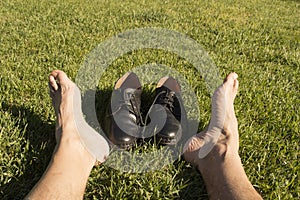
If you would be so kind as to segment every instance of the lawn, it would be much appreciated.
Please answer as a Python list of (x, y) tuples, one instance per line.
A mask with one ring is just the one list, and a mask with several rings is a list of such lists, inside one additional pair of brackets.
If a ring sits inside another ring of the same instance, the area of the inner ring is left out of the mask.
[[(46, 168), (55, 144), (54, 132), (55, 118), (48, 92), (47, 77), (54, 68), (63, 70), (75, 81), (77, 73), (91, 51), (98, 45), (117, 34), (136, 28), (155, 27), (176, 31), (200, 43), (218, 68), (221, 78), (233, 70), (239, 74), (240, 88), (235, 104), (240, 136), (240, 155), (247, 175), (258, 192), (266, 199), (300, 199), (299, 174), (300, 170), (299, 156), (300, 54), (300, 3), (296, 0), (259, 0), (247, 1), (227, 0), (199, 1), (195, 0), (185, 1), (168, 0), (164, 1), (127, 0), (123, 1), (111, 0), (86, 1), (80, 0), (52, 1), (18, 0), (14, 1), (2, 0), (0, 4), (0, 126), (0, 199), (22, 199), (39, 179)], [(180, 157), (178, 160), (154, 172), (141, 173), (123, 173), (104, 164), (93, 168), (91, 173), (84, 198), (89, 199), (208, 199), (200, 174)], [(210, 94), (201, 75), (185, 58), (168, 51), (148, 48), (135, 50), (119, 57), (106, 70), (97, 87), (97, 105), (100, 121), (107, 105), (107, 97), (117, 79), (132, 68), (151, 63), (157, 63), (169, 66), (180, 73), (189, 83), (195, 92), (200, 110), (199, 119), (199, 131), (209, 123), (210, 109)], [(149, 84), (144, 87), (143, 100), (143, 108), (144, 114), (151, 103), (153, 85)]]

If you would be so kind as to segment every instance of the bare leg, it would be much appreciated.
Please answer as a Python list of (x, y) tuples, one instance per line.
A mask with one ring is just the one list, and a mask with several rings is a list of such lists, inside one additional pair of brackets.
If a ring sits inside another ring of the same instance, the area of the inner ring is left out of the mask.
[[(79, 91), (76, 85), (68, 78), (64, 72), (58, 70), (54, 70), (49, 77), (50, 94), (57, 118), (56, 133), (57, 144), (50, 162), (46, 171), (41, 179), (27, 196), (28, 199), (82, 199), (86, 185), (90, 172), (96, 161), (96, 157), (83, 143), (78, 130), (85, 131), (87, 135), (91, 135), (95, 134), (92, 129), (82, 122), (78, 125), (75, 118), (79, 117), (75, 115), (82, 115), (79, 110), (74, 109), (74, 104), (80, 102), (80, 95), (76, 95)], [(102, 152), (103, 162), (108, 152), (108, 146), (102, 141), (104, 145)]]
[[(237, 93), (238, 85), (237, 74), (231, 73), (226, 78), (223, 84), (216, 90), (212, 99), (212, 119), (209, 126), (209, 130), (205, 130), (190, 139), (186, 146), (186, 151), (184, 155), (185, 159), (195, 165), (202, 174), (210, 199), (226, 199), (230, 200), (235, 199), (262, 199), (258, 193), (257, 193), (248, 179), (243, 168), (238, 152), (239, 145), (238, 126), (233, 104)], [(201, 159), (201, 153), (199, 154), (200, 149), (203, 147), (208, 138), (212, 136), (211, 134), (215, 134), (219, 135), (215, 145), (205, 157)], [(219, 120), (217, 116), (221, 109), (225, 109), (225, 116), (224, 114), (225, 121), (221, 119)], [(225, 124), (221, 128), (217, 126), (218, 133), (208, 131), (221, 122)]]

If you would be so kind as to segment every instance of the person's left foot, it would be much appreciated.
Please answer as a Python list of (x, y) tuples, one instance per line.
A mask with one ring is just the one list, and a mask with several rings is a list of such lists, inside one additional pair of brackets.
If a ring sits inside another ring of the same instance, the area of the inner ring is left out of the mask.
[(186, 160), (190, 162), (194, 165), (200, 170), (210, 170), (211, 166), (203, 164), (205, 160), (217, 160), (217, 158), (222, 158), (223, 155), (230, 152), (230, 156), (234, 157), (238, 157), (238, 147), (239, 145), (237, 120), (235, 115), (233, 103), (237, 93), (238, 87), (238, 82), (237, 77), (239, 76), (235, 73), (230, 73), (225, 79), (223, 84), (216, 89), (212, 98), (212, 111), (210, 123), (206, 130), (203, 131), (194, 136), (186, 143), (184, 156)]

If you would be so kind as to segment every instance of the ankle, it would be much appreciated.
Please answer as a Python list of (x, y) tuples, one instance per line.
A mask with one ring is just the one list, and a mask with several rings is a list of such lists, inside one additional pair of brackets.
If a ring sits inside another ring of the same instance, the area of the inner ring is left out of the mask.
[(63, 133), (59, 143), (56, 148), (56, 150), (53, 155), (54, 160), (56, 160), (59, 162), (70, 162), (71, 165), (73, 163), (87, 165), (91, 165), (93, 166), (96, 161), (94, 157), (84, 146), (78, 135), (72, 134), (68, 135)]
[(218, 143), (220, 144), (216, 144), (212, 150), (205, 158), (201, 159), (197, 168), (201, 173), (205, 171), (206, 174), (207, 168), (209, 172), (212, 169), (216, 169), (216, 170), (223, 167), (229, 163), (234, 164), (232, 163), (240, 164), (240, 157), (237, 151), (234, 151), (232, 147), (228, 144), (224, 143)]

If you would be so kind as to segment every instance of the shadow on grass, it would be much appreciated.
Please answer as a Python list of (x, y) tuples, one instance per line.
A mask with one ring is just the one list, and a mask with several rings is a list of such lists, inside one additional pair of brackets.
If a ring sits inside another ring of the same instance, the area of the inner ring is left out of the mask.
[[(38, 115), (31, 110), (22, 106), (10, 105), (2, 101), (2, 106), (3, 110), (9, 112), (14, 117), (18, 118), (22, 118), (24, 122), (19, 124), (19, 129), (26, 131), (24, 135), (26, 143), (29, 142), (29, 148), (26, 153), (22, 159), (25, 163), (21, 163), (20, 165), (25, 166), (23, 171), (21, 171), (22, 175), (16, 174), (9, 183), (2, 185), (0, 189), (1, 193), (3, 193), (1, 199), (23, 199), (40, 178), (45, 170), (51, 158), (52, 152), (54, 148), (55, 144), (55, 138), (54, 133), (55, 127), (52, 122), (46, 122)], [(19, 148), (25, 148), (26, 144), (22, 144), (25, 146)]]
[[(198, 199), (205, 200), (209, 199), (203, 179), (199, 171), (184, 160), (184, 156), (182, 155), (179, 160), (176, 160), (173, 164), (177, 169), (181, 169), (179, 173), (176, 177), (176, 181), (184, 181), (184, 188), (180, 190), (178, 199), (183, 200)], [(188, 124), (191, 124), (191, 126), (195, 126), (196, 121), (191, 121), (189, 120)], [(193, 132), (188, 134), (187, 139), (191, 138), (193, 136)], [(204, 123), (200, 121), (199, 124), (200, 127), (204, 127)], [(188, 141), (184, 141), (183, 144), (184, 144)]]
[[(186, 186), (180, 190), (178, 199), (186, 200), (193, 199), (208, 199), (208, 195), (201, 175), (199, 171), (192, 167), (184, 161), (183, 157), (180, 159), (175, 161), (173, 164), (178, 169), (181, 171), (177, 175), (174, 181), (178, 182), (183, 181)], [(101, 127), (103, 127), (103, 118), (107, 113), (107, 106), (109, 103), (112, 90), (110, 89), (105, 90), (96, 90), (96, 106), (98, 120), (100, 123)], [(151, 100), (155, 98), (155, 94), (153, 88), (143, 88), (141, 99), (142, 104), (141, 109), (142, 115), (144, 119), (152, 104)], [(87, 91), (87, 96), (95, 94), (95, 91)], [(86, 105), (87, 109), (91, 102), (83, 101), (83, 105)], [(108, 181), (109, 182), (101, 184), (106, 185), (108, 187), (112, 184)], [(204, 122), (200, 122), (199, 126), (202, 127), (204, 126)], [(193, 124), (196, 122), (189, 121), (189, 124)], [(188, 138), (192, 136), (193, 135), (189, 135)], [(87, 100), (90, 98), (86, 98)], [(87, 119), (88, 122), (88, 116)]]
[[(90, 126), (97, 130), (98, 129), (97, 125), (99, 125), (103, 128), (103, 120), (107, 113), (107, 110), (109, 103), (112, 91), (112, 89), (102, 89), (100, 90), (89, 90), (85, 92), (82, 98), (82, 111), (85, 117), (85, 119)], [(93, 115), (95, 112), (96, 116)], [(95, 111), (94, 109), (96, 109), (96, 113)]]
[(300, 3), (300, 0), (281, 0), (285, 2), (292, 1), (298, 3)]
[[(199, 171), (194, 167), (189, 164), (184, 160), (184, 156), (182, 155), (179, 160), (177, 160), (172, 164), (178, 169), (180, 169), (179, 173), (176, 177), (176, 181), (183, 181), (184, 185), (183, 189), (180, 190), (178, 199), (182, 200), (199, 199), (208, 199), (208, 197), (205, 185), (201, 175)], [(182, 142), (183, 146), (194, 134), (187, 130), (188, 134), (186, 137), (186, 140)], [(195, 127), (195, 123), (198, 123), (198, 121), (191, 120), (187, 120), (190, 127)], [(203, 127), (203, 122), (199, 122), (200, 127)]]
[[(8, 103), (2, 102), (2, 106), (3, 110), (9, 112), (14, 117), (24, 119), (24, 123), (20, 123), (18, 128), (25, 131), (24, 138), (25, 136), (25, 141), (29, 143), (29, 148), (24, 156), (25, 163), (22, 163), (24, 171), (18, 172), (22, 174), (16, 174), (9, 183), (1, 185), (0, 191), (3, 195), (0, 199), (23, 199), (42, 176), (51, 158), (52, 153), (55, 146), (55, 126), (53, 122), (49, 122), (30, 109), (25, 107), (14, 105), (9, 105)], [(207, 195), (200, 173), (187, 165), (185, 165), (176, 177), (177, 180), (182, 180), (186, 183), (186, 187), (181, 190), (179, 194), (180, 195), (179, 199), (207, 199)], [(85, 93), (83, 100), (83, 113), (88, 112), (88, 108), (92, 108), (89, 95), (96, 95), (95, 104), (96, 107), (97, 121), (102, 122), (107, 110), (107, 106), (109, 103), (112, 89), (107, 89), (105, 90), (89, 91)], [(143, 92), (142, 97), (143, 106), (141, 111), (145, 114), (150, 107), (152, 102), (148, 100), (154, 98), (153, 92), (149, 91)], [(86, 121), (93, 127), (93, 124), (87, 115)], [(174, 163), (176, 165), (180, 162), (186, 162), (182, 160)]]
[(177, 180), (184, 180), (184, 181), (186, 185), (183, 189), (180, 190), (178, 199), (183, 200), (199, 199), (204, 200), (209, 200), (204, 182), (200, 173), (196, 168), (191, 166), (182, 159), (174, 163), (175, 166), (181, 165), (183, 164), (179, 162), (184, 162), (185, 166), (180, 168), (182, 169), (178, 175), (176, 177)]

